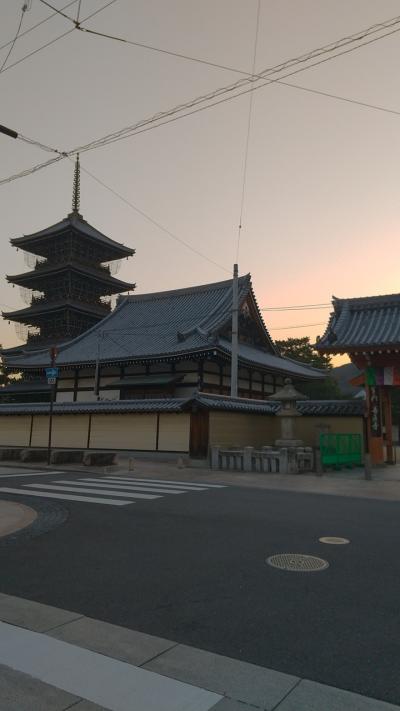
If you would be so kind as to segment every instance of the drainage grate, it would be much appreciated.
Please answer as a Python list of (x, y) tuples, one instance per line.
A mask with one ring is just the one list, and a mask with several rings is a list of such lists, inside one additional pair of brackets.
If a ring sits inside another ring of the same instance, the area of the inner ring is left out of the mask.
[(326, 544), (339, 545), (345, 545), (350, 543), (350, 540), (342, 537), (337, 537), (329, 536), (327, 537), (323, 537), (319, 538), (319, 542)]
[(329, 567), (329, 563), (327, 561), (317, 557), (303, 554), (284, 553), (271, 556), (266, 561), (269, 565), (282, 570), (297, 572), (314, 572), (321, 571)]

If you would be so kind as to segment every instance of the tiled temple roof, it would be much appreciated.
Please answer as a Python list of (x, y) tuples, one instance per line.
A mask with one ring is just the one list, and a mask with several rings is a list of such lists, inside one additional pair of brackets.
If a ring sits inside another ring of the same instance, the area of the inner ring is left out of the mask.
[(70, 213), (66, 218), (44, 229), (28, 235), (12, 239), (11, 240), (12, 245), (35, 253), (33, 246), (35, 241), (72, 229), (117, 251), (123, 256), (132, 256), (135, 250), (111, 239), (91, 225), (78, 213)]
[[(200, 392), (187, 398), (175, 398), (96, 401), (98, 402), (66, 402), (54, 404), (54, 414), (81, 414), (100, 413), (98, 414), (173, 412), (181, 412), (190, 411), (193, 406), (214, 410), (270, 415), (275, 414), (279, 408), (279, 403), (275, 401), (265, 401), (206, 394)], [(298, 410), (305, 416), (362, 416), (364, 411), (364, 403), (359, 400), (318, 401), (309, 400), (298, 402)], [(49, 410), (49, 403), (0, 403), (0, 415), (24, 415), (39, 414), (47, 415)]]
[(317, 350), (334, 353), (358, 350), (374, 350), (380, 348), (400, 348), (400, 294), (385, 295), (359, 298), (341, 299), (334, 297), (332, 301), (334, 309), (325, 332), (316, 345)]
[[(99, 361), (104, 364), (149, 360), (158, 360), (176, 357), (196, 357), (197, 353), (217, 352), (229, 358), (231, 345), (229, 340), (219, 335), (220, 330), (229, 325), (231, 320), (232, 284), (231, 280), (177, 290), (120, 297), (117, 308), (107, 317), (74, 340), (60, 346), (57, 361), (58, 367), (93, 365), (99, 353)], [(326, 377), (321, 371), (280, 356), (265, 326), (252, 289), (250, 274), (239, 278), (239, 303), (243, 304), (246, 299), (250, 299), (258, 320), (260, 337), (263, 343), (260, 347), (239, 343), (239, 362), (255, 365), (263, 369), (300, 378), (311, 379)], [(16, 355), (3, 353), (8, 368), (40, 369), (49, 365), (49, 353), (47, 349)]]

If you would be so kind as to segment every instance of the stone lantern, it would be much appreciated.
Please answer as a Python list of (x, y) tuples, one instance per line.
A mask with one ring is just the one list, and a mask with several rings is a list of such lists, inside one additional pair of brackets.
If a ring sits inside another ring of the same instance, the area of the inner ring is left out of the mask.
[(295, 418), (301, 417), (301, 413), (297, 410), (297, 402), (300, 400), (305, 400), (309, 398), (295, 389), (290, 378), (286, 378), (283, 387), (272, 395), (267, 398), (276, 401), (281, 404), (276, 416), (280, 418), (281, 432), (281, 437), (275, 441), (275, 446), (286, 447), (303, 447), (303, 441), (294, 437), (294, 426)]

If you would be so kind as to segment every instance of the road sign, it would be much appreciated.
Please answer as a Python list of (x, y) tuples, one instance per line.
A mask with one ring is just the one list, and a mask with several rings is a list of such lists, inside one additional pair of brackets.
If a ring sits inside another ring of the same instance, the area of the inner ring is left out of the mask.
[(56, 379), (58, 377), (59, 373), (59, 368), (54, 367), (50, 367), (45, 369), (47, 379), (52, 378)]
[(53, 377), (48, 377), (47, 379), (47, 383), (50, 385), (55, 385), (56, 383), (57, 378)]

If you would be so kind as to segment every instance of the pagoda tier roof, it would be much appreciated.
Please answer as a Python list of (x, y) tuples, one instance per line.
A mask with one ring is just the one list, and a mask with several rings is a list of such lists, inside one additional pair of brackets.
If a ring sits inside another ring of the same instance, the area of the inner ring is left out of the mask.
[(33, 285), (29, 288), (36, 288), (40, 290), (39, 282), (46, 279), (50, 276), (56, 275), (62, 272), (72, 271), (99, 282), (106, 287), (112, 287), (112, 292), (109, 288), (109, 293), (118, 293), (135, 289), (135, 284), (125, 282), (112, 276), (104, 269), (97, 269), (87, 265), (72, 260), (64, 263), (44, 265), (36, 269), (16, 275), (10, 275), (6, 277), (8, 282), (23, 286)]
[(106, 312), (106, 307), (102, 307), (95, 304), (90, 304), (85, 302), (69, 300), (57, 301), (51, 301), (43, 300), (43, 303), (39, 302), (29, 307), (11, 312), (2, 312), (3, 318), (10, 320), (24, 322), (22, 323), (33, 324), (41, 320), (41, 316), (49, 316), (47, 315), (67, 311), (78, 312), (103, 319)]
[(26, 250), (35, 254), (42, 255), (39, 245), (45, 240), (47, 242), (49, 238), (55, 238), (62, 233), (73, 230), (80, 235), (98, 243), (101, 247), (108, 248), (108, 253), (116, 254), (115, 256), (106, 258), (112, 259), (132, 256), (135, 252), (135, 250), (111, 239), (84, 220), (82, 216), (78, 213), (72, 212), (66, 218), (40, 231), (16, 238), (10, 239), (12, 245)]
[[(70, 342), (60, 346), (56, 365), (63, 366), (94, 364), (98, 353), (101, 363), (129, 362), (180, 359), (218, 355), (226, 361), (230, 361), (230, 342), (219, 333), (231, 323), (232, 293), (232, 279), (225, 281), (178, 290), (120, 297), (117, 308), (99, 323)], [(250, 303), (263, 347), (239, 343), (239, 361), (243, 364), (300, 378), (309, 379), (326, 377), (321, 371), (280, 356), (267, 330), (258, 308), (249, 274), (238, 279), (239, 306)], [(48, 349), (18, 356), (4, 354), (7, 367), (26, 369), (40, 368), (48, 364), (49, 356)]]
[(377, 296), (342, 299), (332, 297), (333, 309), (325, 333), (316, 345), (318, 351), (330, 353), (337, 353), (396, 349), (400, 348), (400, 294), (390, 294)]

